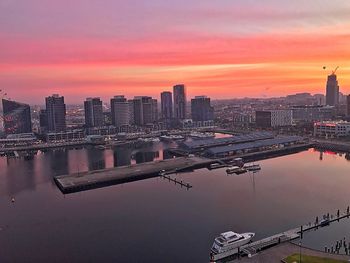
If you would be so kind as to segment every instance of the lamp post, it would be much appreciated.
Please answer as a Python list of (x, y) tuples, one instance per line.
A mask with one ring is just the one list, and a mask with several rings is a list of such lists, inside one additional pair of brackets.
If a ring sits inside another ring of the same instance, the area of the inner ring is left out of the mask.
[(301, 250), (302, 243), (303, 233), (303, 226), (301, 226), (300, 229), (300, 235), (299, 250), (299, 263), (303, 262), (302, 261)]

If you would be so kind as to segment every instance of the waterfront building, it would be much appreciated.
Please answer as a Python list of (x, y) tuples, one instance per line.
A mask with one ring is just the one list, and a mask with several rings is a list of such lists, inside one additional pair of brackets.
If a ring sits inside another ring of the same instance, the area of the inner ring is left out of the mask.
[(260, 111), (256, 111), (256, 125), (259, 127), (266, 128), (270, 128), (286, 126), (291, 126), (292, 124), (292, 110), (264, 110)]
[(163, 120), (169, 120), (173, 118), (173, 106), (172, 93), (167, 91), (161, 93), (161, 116)]
[(347, 108), (347, 115), (346, 113), (347, 117), (350, 117), (350, 95), (348, 95), (347, 98), (347, 104), (346, 102)]
[(186, 151), (189, 152), (203, 151), (203, 149), (211, 148), (214, 147), (231, 145), (240, 143), (253, 142), (259, 141), (262, 140), (273, 139), (274, 137), (273, 133), (265, 131), (261, 131), (263, 132), (254, 132), (242, 135), (238, 135), (230, 137), (218, 138), (214, 138), (201, 140), (185, 141), (181, 143), (180, 142), (180, 147)]
[(11, 134), (32, 133), (31, 114), (30, 105), (22, 103), (5, 99), (2, 99), (3, 111), (3, 121), (5, 134)]
[(128, 126), (130, 123), (130, 113), (129, 102), (122, 94), (111, 99), (111, 116), (112, 124), (116, 127)]
[(158, 121), (158, 109), (157, 100), (147, 96), (136, 96), (132, 101), (133, 106), (134, 124), (140, 126), (144, 126), (148, 124), (151, 124), (157, 121)]
[(326, 105), (335, 106), (337, 106), (339, 103), (339, 87), (337, 79), (337, 75), (333, 72), (332, 74), (328, 76), (326, 87)]
[(209, 121), (214, 119), (214, 110), (210, 102), (210, 98), (209, 98), (205, 96), (196, 96), (195, 98), (191, 100), (191, 112), (192, 120), (196, 122), (197, 121)]
[(86, 134), (89, 135), (99, 135), (104, 136), (117, 134), (118, 130), (115, 126), (104, 126), (102, 127), (95, 127), (87, 128), (86, 130)]
[(181, 84), (180, 84), (173, 86), (174, 105), (174, 118), (179, 120), (184, 119), (186, 119), (186, 102), (187, 104), (186, 95), (186, 89), (185, 85)]
[(104, 121), (103, 110), (102, 101), (97, 97), (95, 98), (87, 98), (85, 102), (84, 101), (85, 121), (85, 126), (88, 127), (100, 127), (104, 126)]
[(64, 142), (77, 141), (81, 141), (85, 140), (85, 135), (84, 130), (80, 129), (77, 129), (73, 130), (57, 132), (50, 132), (46, 134), (46, 141), (49, 142)]
[(22, 133), (18, 134), (10, 134), (5, 137), (7, 138), (1, 139), (0, 140), (0, 144), (1, 144), (6, 147), (12, 147), (16, 145), (16, 144), (27, 145), (32, 145), (33, 143), (38, 142), (38, 140), (34, 133)]
[(214, 125), (214, 120), (200, 121), (194, 121), (191, 119), (183, 119), (185, 120), (180, 120), (179, 123), (181, 125), (177, 125), (182, 129), (186, 129), (201, 128), (212, 128), (216, 125)]
[(350, 122), (339, 121), (335, 121), (331, 122), (327, 121), (329, 122), (318, 122), (314, 123), (314, 136), (321, 137), (329, 138), (350, 136)]
[(251, 152), (255, 152), (268, 150), (285, 147), (300, 143), (302, 142), (303, 138), (299, 136), (280, 136), (275, 138), (263, 140), (256, 140), (258, 141), (239, 143), (230, 145), (214, 147), (210, 148), (205, 151), (205, 155), (212, 158), (222, 158), (239, 154)]
[(48, 131), (51, 132), (61, 132), (66, 130), (66, 106), (64, 102), (64, 97), (57, 94), (52, 95), (46, 98), (46, 105), (47, 117)]

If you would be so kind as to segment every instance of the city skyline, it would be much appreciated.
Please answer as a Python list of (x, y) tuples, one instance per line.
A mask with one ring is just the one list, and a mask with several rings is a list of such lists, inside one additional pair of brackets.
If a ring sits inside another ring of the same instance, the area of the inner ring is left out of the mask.
[(339, 79), (342, 92), (348, 94), (350, 90), (349, 36), (343, 32), (349, 26), (350, 3), (346, 1), (325, 2), (320, 0), (308, 3), (297, 1), (285, 3), (270, 0), (263, 3), (256, 1), (221, 1), (217, 3), (202, 0), (200, 7), (196, 1), (178, 1), (174, 3), (155, 0), (145, 3), (126, 4), (121, 1), (106, 1), (102, 4), (95, 0), (83, 5), (79, 0), (68, 8), (65, 0), (54, 4), (33, 0), (20, 4), (14, 1), (0, 1), (0, 47), (7, 52), (0, 52), (0, 86), (14, 99), (38, 104), (38, 94), (64, 93), (69, 104), (99, 95), (104, 100), (118, 94), (124, 94), (128, 97), (138, 94), (146, 94), (159, 99), (160, 92), (180, 81), (190, 87), (188, 97), (205, 94), (216, 100), (229, 97), (273, 97), (305, 91), (313, 93), (323, 93), (326, 78), (336, 66), (340, 66)]

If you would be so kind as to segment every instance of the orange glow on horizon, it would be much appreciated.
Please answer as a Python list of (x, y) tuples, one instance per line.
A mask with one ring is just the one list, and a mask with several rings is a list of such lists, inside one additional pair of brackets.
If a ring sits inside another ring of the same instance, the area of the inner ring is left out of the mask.
[[(29, 100), (56, 92), (66, 96), (68, 101), (79, 101), (88, 96), (101, 96), (104, 100), (117, 94), (124, 94), (129, 97), (136, 95), (148, 95), (159, 97), (159, 93), (164, 90), (171, 90), (172, 85), (181, 82), (188, 86), (189, 97), (200, 94), (205, 94), (213, 98), (262, 97), (280, 96), (299, 92), (324, 93), (326, 78), (333, 68), (339, 65), (338, 76), (341, 92), (346, 94), (350, 92), (350, 35), (338, 34), (330, 35), (319, 32), (311, 35), (306, 33), (277, 35), (273, 34), (239, 37), (182, 36), (182, 41), (175, 41), (171, 38), (147, 39), (136, 41), (126, 41), (87, 39), (46, 39), (41, 42), (26, 38), (5, 39), (0, 34), (1, 48), (13, 51), (4, 55), (0, 65), (0, 81), (2, 87), (6, 87), (9, 94), (13, 97), (27, 97)], [(322, 66), (328, 66), (325, 71)]]

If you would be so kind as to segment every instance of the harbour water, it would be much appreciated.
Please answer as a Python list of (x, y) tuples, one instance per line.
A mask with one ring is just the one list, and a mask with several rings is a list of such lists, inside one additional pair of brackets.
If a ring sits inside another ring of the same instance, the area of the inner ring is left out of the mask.
[[(338, 209), (345, 209), (350, 203), (350, 162), (343, 156), (328, 152), (322, 154), (312, 149), (308, 151), (258, 162), (262, 168), (261, 172), (227, 176), (225, 168), (211, 171), (203, 169), (190, 173), (174, 175), (179, 179), (189, 182), (194, 187), (188, 190), (161, 178), (156, 178), (66, 195), (62, 194), (53, 182), (53, 176), (74, 172), (112, 167), (172, 157), (165, 150), (169, 145), (160, 143), (136, 149), (128, 147), (102, 150), (92, 148), (73, 150), (59, 150), (38, 154), (32, 160), (0, 158), (0, 262), (65, 262), (208, 262), (209, 251), (214, 237), (221, 232), (228, 230), (240, 232), (255, 232), (257, 239), (293, 228), (299, 225), (314, 221), (315, 217), (329, 212), (335, 214)], [(345, 220), (304, 236), (303, 244), (318, 249), (333, 245), (336, 241), (345, 237), (350, 240), (350, 220)]]

